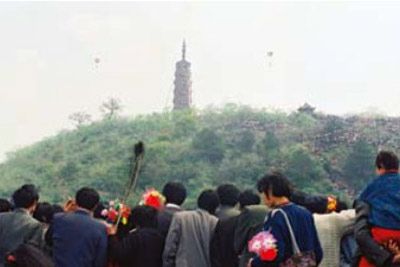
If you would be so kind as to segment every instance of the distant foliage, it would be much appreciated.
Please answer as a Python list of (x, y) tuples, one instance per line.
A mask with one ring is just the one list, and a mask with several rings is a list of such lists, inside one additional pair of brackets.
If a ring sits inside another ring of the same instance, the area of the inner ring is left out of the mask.
[(3, 197), (9, 196), (13, 190), (23, 183), (34, 183), (39, 186), (43, 200), (59, 202), (73, 196), (75, 191), (82, 186), (91, 186), (97, 188), (105, 199), (113, 199), (121, 196), (129, 174), (133, 144), (139, 140), (144, 141), (146, 148), (144, 164), (140, 175), (138, 188), (129, 201), (136, 202), (145, 188), (154, 187), (160, 190), (166, 181), (175, 180), (183, 182), (188, 188), (189, 196), (186, 205), (191, 206), (195, 205), (195, 199), (201, 190), (212, 187), (224, 182), (232, 182), (243, 188), (253, 188), (260, 177), (271, 169), (283, 171), (297, 187), (308, 192), (324, 194), (338, 194), (342, 196), (355, 196), (374, 176), (373, 162), (378, 146), (399, 152), (400, 141), (397, 136), (400, 129), (393, 128), (400, 123), (399, 118), (370, 118), (353, 116), (346, 118), (321, 114), (308, 110), (287, 114), (275, 111), (256, 110), (249, 107), (230, 104), (221, 109), (191, 110), (176, 112), (168, 112), (125, 118), (116, 116), (121, 108), (118, 101), (110, 100), (103, 105), (105, 119), (87, 125), (83, 116), (74, 116), (79, 126), (74, 130), (61, 132), (57, 135), (30, 146), (8, 154), (8, 158), (0, 167), (0, 178), (2, 182), (0, 193)]

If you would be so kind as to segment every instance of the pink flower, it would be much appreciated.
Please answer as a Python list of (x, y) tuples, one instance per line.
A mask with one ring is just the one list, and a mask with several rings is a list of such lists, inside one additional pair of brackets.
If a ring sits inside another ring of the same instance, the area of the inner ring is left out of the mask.
[(273, 235), (268, 231), (262, 231), (256, 235), (249, 241), (248, 245), (248, 249), (249, 251), (257, 254), (262, 260), (267, 261), (273, 261), (277, 256), (277, 252), (276, 243), (277, 241)]

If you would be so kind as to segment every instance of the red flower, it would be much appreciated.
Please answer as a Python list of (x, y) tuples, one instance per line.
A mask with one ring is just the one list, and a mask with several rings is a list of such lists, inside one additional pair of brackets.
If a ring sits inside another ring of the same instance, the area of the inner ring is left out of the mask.
[(261, 250), (260, 252), (260, 256), (261, 260), (266, 261), (271, 261), (275, 260), (276, 256), (277, 258), (277, 253), (276, 249), (269, 249), (265, 250)]
[(115, 222), (118, 216), (118, 212), (116, 210), (112, 209), (110, 209), (108, 215), (109, 220), (113, 222)]

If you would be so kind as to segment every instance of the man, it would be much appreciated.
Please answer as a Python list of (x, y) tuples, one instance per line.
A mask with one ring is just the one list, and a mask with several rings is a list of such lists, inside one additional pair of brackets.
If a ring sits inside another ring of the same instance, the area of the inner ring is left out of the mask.
[(164, 246), (164, 238), (157, 229), (157, 215), (158, 211), (152, 207), (143, 205), (133, 208), (131, 216), (132, 222), (135, 226), (135, 230), (130, 232), (130, 233), (120, 241), (116, 235), (116, 227), (110, 228), (113, 230), (108, 234), (112, 234), (109, 240), (109, 251), (111, 259), (115, 260), (121, 267), (128, 267), (132, 266), (141, 267), (162, 267), (162, 254)]
[(355, 257), (353, 266), (358, 266), (361, 256), (365, 256), (369, 262), (377, 266), (381, 267), (390, 267), (399, 266), (398, 262), (399, 256), (397, 256), (389, 250), (375, 241), (370, 231), (371, 227), (369, 223), (369, 215), (370, 211), (369, 206), (367, 203), (357, 200), (354, 202), (354, 207), (356, 211), (356, 220), (354, 228), (354, 236), (356, 240), (358, 245), (358, 249)]
[(12, 210), (12, 206), (10, 202), (6, 199), (1, 198), (0, 201), (0, 213), (6, 212), (10, 212)]
[(218, 219), (213, 215), (219, 204), (218, 195), (212, 190), (205, 190), (200, 195), (197, 201), (198, 209), (193, 211), (184, 211), (176, 213), (173, 217), (166, 241), (163, 256), (163, 267), (210, 267), (210, 262), (209, 245), (215, 229)]
[(375, 162), (376, 172), (378, 177), (371, 182), (367, 186), (356, 201), (354, 206), (356, 211), (355, 237), (360, 249), (362, 256), (357, 266), (399, 266), (400, 260), (400, 255), (384, 248), (384, 240), (391, 240), (398, 243), (400, 239), (400, 197), (398, 193), (400, 189), (399, 160), (396, 154), (390, 151), (380, 151), (377, 156)]
[(219, 198), (220, 204), (216, 212), (216, 216), (221, 220), (227, 219), (236, 216), (240, 214), (240, 212), (237, 207), (238, 202), (239, 198), (240, 192), (238, 188), (232, 184), (225, 184), (218, 186), (217, 191), (217, 193)]
[(257, 202), (250, 203), (242, 208), (241, 214), (237, 218), (237, 222), (234, 234), (234, 248), (237, 255), (239, 255), (239, 267), (246, 267), (248, 262), (255, 255), (248, 251), (248, 243), (251, 238), (262, 230), (264, 221), (267, 213), (270, 209), (265, 205), (260, 203), (260, 197)]
[[(214, 236), (212, 239), (210, 251), (212, 267), (237, 267), (239, 263), (239, 259), (238, 255), (243, 251), (236, 252), (234, 246), (235, 230), (237, 227), (240, 215), (218, 221), (215, 232)], [(260, 197), (251, 190), (246, 190), (239, 194), (239, 202), (241, 210), (245, 209), (246, 206), (256, 205), (260, 203)], [(262, 222), (265, 216), (265, 212), (261, 221)]]
[(48, 232), (46, 239), (52, 243), (53, 249), (53, 257), (57, 267), (105, 267), (107, 258), (107, 232), (106, 225), (93, 218), (93, 212), (99, 202), (99, 194), (93, 189), (84, 187), (76, 193), (75, 201), (77, 206), (77, 210), (69, 213), (59, 213), (54, 216), (51, 227)]
[(14, 250), (20, 245), (24, 243), (29, 243), (34, 244), (40, 247), (43, 246), (43, 229), (40, 223), (32, 217), (32, 215), (39, 199), (39, 195), (34, 185), (28, 184), (23, 186), (14, 192), (12, 197), (15, 207), (14, 212), (0, 213), (0, 267), (4, 266), (5, 255)]
[(264, 261), (258, 256), (253, 257), (250, 261), (248, 265), (252, 267), (271, 266), (278, 266), (281, 264), (287, 264), (287, 260), (291, 259), (294, 254), (293, 244), (294, 242), (291, 237), (289, 225), (292, 228), (294, 237), (300, 251), (307, 254), (303, 254), (309, 261), (313, 256), (317, 266), (322, 261), (322, 251), (312, 215), (309, 211), (302, 207), (290, 202), (290, 198), (292, 193), (292, 186), (286, 177), (282, 174), (278, 172), (268, 174), (258, 181), (257, 186), (258, 190), (261, 194), (263, 201), (269, 208), (273, 209), (268, 215), (263, 227), (265, 231), (270, 231), (276, 240), (277, 252), (276, 256), (268, 261)]
[(162, 193), (166, 199), (166, 203), (165, 207), (158, 215), (158, 228), (161, 234), (165, 237), (167, 236), (168, 232), (172, 219), (173, 215), (177, 212), (183, 211), (182, 210), (181, 206), (185, 200), (187, 195), (186, 189), (182, 183), (176, 182), (168, 182), (164, 187)]

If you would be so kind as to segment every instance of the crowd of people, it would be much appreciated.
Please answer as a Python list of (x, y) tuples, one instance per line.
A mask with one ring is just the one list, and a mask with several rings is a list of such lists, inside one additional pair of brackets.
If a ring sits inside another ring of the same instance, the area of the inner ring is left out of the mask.
[(363, 191), (350, 208), (336, 196), (310, 195), (294, 188), (287, 177), (279, 172), (268, 173), (257, 182), (257, 193), (251, 190), (242, 191), (234, 185), (228, 183), (201, 192), (197, 199), (197, 209), (186, 211), (183, 207), (187, 194), (185, 186), (178, 182), (167, 182), (162, 191), (163, 204), (154, 206), (143, 203), (130, 209), (127, 216), (121, 220), (121, 206), (115, 223), (111, 223), (104, 214), (104, 206), (97, 191), (92, 188), (84, 187), (77, 191), (74, 200), (69, 200), (62, 206), (39, 201), (39, 193), (34, 185), (26, 184), (16, 190), (10, 200), (0, 198), (0, 266), (33, 267), (211, 267), (307, 266), (340, 267), (400, 266), (400, 182), (398, 157), (392, 152), (382, 151), (377, 155), (375, 164), (377, 176)]

